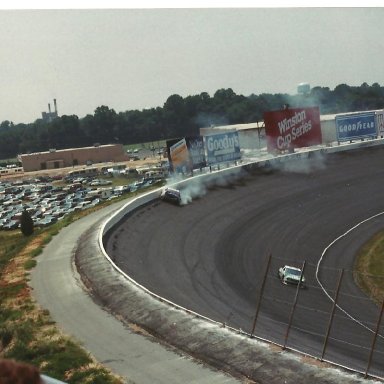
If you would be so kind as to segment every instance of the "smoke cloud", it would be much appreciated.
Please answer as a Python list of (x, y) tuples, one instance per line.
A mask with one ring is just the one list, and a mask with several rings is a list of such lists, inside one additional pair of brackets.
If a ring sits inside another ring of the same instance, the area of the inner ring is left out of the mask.
[(298, 157), (294, 156), (294, 154), (292, 158), (286, 158), (285, 161), (279, 162), (274, 162), (273, 167), (283, 172), (297, 173), (301, 173), (308, 174), (314, 171), (326, 169), (325, 157), (323, 153), (319, 152), (309, 152), (307, 156), (302, 156)]
[(229, 123), (228, 119), (224, 116), (212, 113), (199, 113), (195, 119), (195, 121), (198, 125), (200, 127), (206, 128), (212, 126), (224, 126), (229, 124)]
[[(189, 178), (187, 182), (184, 176), (176, 174), (171, 178), (167, 180), (167, 187), (176, 188), (180, 190), (181, 200), (181, 205), (185, 205), (206, 195), (209, 190), (217, 187), (222, 188), (226, 188), (241, 184), (249, 177), (252, 172), (252, 166), (248, 171), (240, 166), (231, 168), (227, 168), (221, 171), (215, 171), (211, 173), (199, 175)], [(326, 156), (322, 151), (304, 152), (299, 152), (285, 156), (268, 158), (266, 153), (255, 150), (247, 154), (252, 158), (252, 162), (258, 160), (252, 157), (256, 156), (265, 164), (260, 167), (287, 173), (293, 173), (308, 174), (317, 171), (326, 169)], [(245, 167), (247, 167), (247, 159), (243, 157)]]
[(207, 193), (207, 189), (205, 183), (198, 179), (194, 179), (191, 183), (187, 184), (187, 187), (182, 189), (181, 192), (181, 205), (185, 205), (190, 203), (195, 199), (201, 198), (203, 196)]
[(231, 187), (237, 184), (246, 177), (248, 176), (248, 172), (240, 167), (236, 167), (227, 169), (221, 172), (215, 172), (208, 174), (191, 178), (186, 184), (181, 182), (181, 177), (174, 177), (168, 181), (169, 187), (175, 188), (175, 184), (180, 183), (181, 205), (185, 205), (191, 203), (192, 201), (200, 198), (207, 194), (208, 190), (216, 187), (220, 187), (224, 188)]

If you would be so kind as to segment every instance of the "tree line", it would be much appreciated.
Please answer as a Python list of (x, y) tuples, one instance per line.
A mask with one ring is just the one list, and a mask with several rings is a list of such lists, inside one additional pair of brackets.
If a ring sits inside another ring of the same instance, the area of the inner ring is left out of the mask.
[(148, 109), (120, 112), (103, 105), (95, 109), (94, 113), (79, 119), (77, 115), (63, 115), (49, 122), (39, 119), (29, 124), (15, 124), (7, 120), (0, 123), (0, 159), (14, 158), (18, 154), (49, 150), (50, 148), (61, 149), (75, 147), (91, 146), (96, 143), (105, 144), (117, 143), (131, 144), (198, 135), (200, 128), (215, 125), (242, 124), (262, 121), (264, 112), (281, 109), (285, 106), (300, 107), (318, 106), (321, 114), (328, 114), (379, 109), (384, 108), (384, 88), (377, 83), (370, 85), (364, 83), (360, 86), (337, 85), (333, 91), (326, 87), (314, 86), (307, 94), (252, 94), (248, 96), (238, 95), (230, 88), (217, 90), (212, 97), (206, 92), (184, 98), (176, 94), (169, 96), (162, 107)]

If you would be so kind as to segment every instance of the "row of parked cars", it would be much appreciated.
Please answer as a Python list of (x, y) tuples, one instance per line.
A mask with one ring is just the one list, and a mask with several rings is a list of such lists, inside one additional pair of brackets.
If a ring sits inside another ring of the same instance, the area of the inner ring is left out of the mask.
[(27, 210), (32, 218), (36, 227), (48, 226), (65, 217), (65, 215), (78, 210), (84, 210), (95, 206), (106, 200), (110, 200), (129, 192), (135, 191), (153, 184), (154, 180), (138, 180), (131, 184), (123, 185), (112, 187), (112, 181), (99, 178), (87, 178), (65, 179), (66, 184), (56, 182), (59, 177), (40, 177), (32, 179), (12, 181), (0, 181), (0, 230), (9, 230), (16, 229), (20, 226), (19, 221), (23, 210)]

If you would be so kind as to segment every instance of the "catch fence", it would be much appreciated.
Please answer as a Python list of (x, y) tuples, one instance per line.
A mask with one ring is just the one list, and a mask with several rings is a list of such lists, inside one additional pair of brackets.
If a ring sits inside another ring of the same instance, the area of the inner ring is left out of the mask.
[[(268, 340), (285, 348), (299, 351), (323, 361), (327, 361), (361, 373), (365, 376), (384, 378), (384, 323), (383, 319), (384, 299), (383, 292), (378, 288), (384, 286), (384, 277), (375, 277), (347, 270), (331, 268), (300, 261), (289, 261), (270, 256), (264, 266), (264, 272), (255, 295), (255, 310), (249, 329), (249, 334)], [(286, 264), (298, 267), (302, 270), (305, 281), (304, 288), (296, 284), (285, 285), (278, 276), (278, 269)], [(359, 285), (366, 281), (370, 287), (375, 287), (373, 294), (364, 292)]]

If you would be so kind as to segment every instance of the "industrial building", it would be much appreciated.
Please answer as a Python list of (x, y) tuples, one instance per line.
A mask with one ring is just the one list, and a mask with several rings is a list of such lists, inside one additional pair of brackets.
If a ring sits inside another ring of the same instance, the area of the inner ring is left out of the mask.
[(56, 118), (58, 117), (57, 104), (56, 99), (54, 99), (54, 111), (51, 111), (51, 106), (49, 102), (48, 105), (48, 112), (42, 112), (42, 120), (47, 123), (51, 122), (52, 121)]
[(90, 165), (95, 163), (110, 162), (128, 161), (129, 157), (126, 153), (122, 144), (117, 144), (101, 145), (95, 144), (94, 146), (90, 147), (63, 149), (61, 150), (51, 149), (45, 152), (40, 152), (28, 154), (22, 154), (18, 156), (19, 161), (20, 161), (25, 172), (51, 169), (55, 169), (80, 165)]

